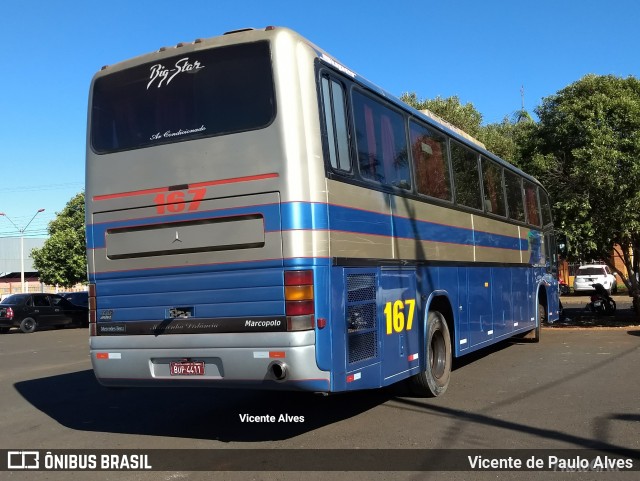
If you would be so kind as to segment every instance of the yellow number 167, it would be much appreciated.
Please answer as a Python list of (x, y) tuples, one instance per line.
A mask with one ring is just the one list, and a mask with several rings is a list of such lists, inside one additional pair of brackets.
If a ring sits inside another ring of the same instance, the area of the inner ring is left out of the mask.
[(384, 312), (386, 319), (386, 334), (389, 335), (394, 332), (399, 333), (406, 329), (407, 331), (411, 330), (415, 311), (415, 299), (406, 299), (405, 301), (397, 300), (394, 302), (387, 302), (385, 306)]

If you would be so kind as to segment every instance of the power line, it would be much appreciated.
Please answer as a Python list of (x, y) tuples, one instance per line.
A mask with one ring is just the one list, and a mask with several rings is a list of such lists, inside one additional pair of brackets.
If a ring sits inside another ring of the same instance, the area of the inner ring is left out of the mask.
[(22, 192), (34, 192), (47, 191), (69, 189), (74, 188), (78, 188), (82, 187), (82, 191), (84, 187), (84, 182), (74, 182), (72, 183), (44, 184), (45, 185), (34, 185), (16, 186), (2, 189), (3, 193)]

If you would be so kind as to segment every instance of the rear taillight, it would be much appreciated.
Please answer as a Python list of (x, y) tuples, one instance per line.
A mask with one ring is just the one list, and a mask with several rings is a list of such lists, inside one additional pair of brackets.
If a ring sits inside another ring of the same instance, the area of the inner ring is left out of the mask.
[(88, 284), (88, 295), (89, 317), (89, 321), (90, 335), (95, 336), (97, 332), (96, 325), (97, 316), (96, 311), (96, 290), (94, 284)]
[(304, 271), (285, 271), (284, 275), (285, 293), (285, 308), (287, 320), (287, 330), (291, 331), (310, 330), (315, 328), (314, 309), (314, 294), (313, 271), (306, 270)]
[(6, 311), (6, 317), (10, 320), (12, 320), (14, 317), (14, 312), (12, 308), (10, 307), (8, 307)]

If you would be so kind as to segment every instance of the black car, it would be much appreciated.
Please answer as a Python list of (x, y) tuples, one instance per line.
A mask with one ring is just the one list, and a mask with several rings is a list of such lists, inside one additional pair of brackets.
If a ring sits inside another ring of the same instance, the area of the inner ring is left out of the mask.
[(18, 327), (22, 332), (27, 333), (33, 332), (40, 327), (51, 326), (79, 325), (88, 326), (88, 308), (75, 305), (61, 296), (54, 294), (34, 293), (36, 294), (12, 294), (0, 302), (0, 333), (7, 333), (11, 327)]
[(72, 292), (60, 293), (59, 295), (63, 297), (69, 301), (74, 305), (84, 307), (88, 309), (88, 291), (79, 291), (77, 292)]

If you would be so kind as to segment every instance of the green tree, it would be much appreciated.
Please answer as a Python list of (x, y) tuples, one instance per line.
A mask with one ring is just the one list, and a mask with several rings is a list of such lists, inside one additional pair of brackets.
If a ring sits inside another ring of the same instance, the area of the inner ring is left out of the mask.
[(34, 267), (38, 270), (41, 281), (51, 285), (59, 285), (65, 287), (70, 287), (87, 281), (87, 275), (85, 225), (84, 193), (79, 193), (68, 202), (63, 210), (57, 214), (57, 218), (49, 223), (48, 230), (49, 236), (42, 248), (32, 250), (31, 255), (34, 260)]
[[(597, 259), (604, 261), (616, 271), (636, 299), (640, 299), (640, 291), (636, 275), (640, 258), (640, 80), (634, 77), (622, 78), (610, 75), (604, 76), (588, 75), (544, 100), (536, 110), (540, 121), (537, 128), (535, 152), (531, 159), (538, 176), (550, 189), (555, 201), (555, 211), (559, 225), (568, 237), (571, 254), (580, 260)], [(615, 268), (611, 261), (611, 254), (614, 248), (618, 249), (629, 275)]]
[(404, 102), (418, 110), (428, 110), (472, 136), (478, 138), (481, 128), (482, 116), (472, 103), (461, 104), (460, 99), (456, 96), (444, 98), (438, 96), (434, 99), (418, 99), (416, 93), (405, 93), (399, 98)]
[(518, 112), (513, 115), (513, 120), (506, 116), (501, 123), (489, 124), (480, 128), (479, 140), (483, 142), (488, 150), (505, 160), (525, 170), (529, 168), (530, 161), (529, 160), (534, 143), (536, 131), (536, 124), (526, 112)]

